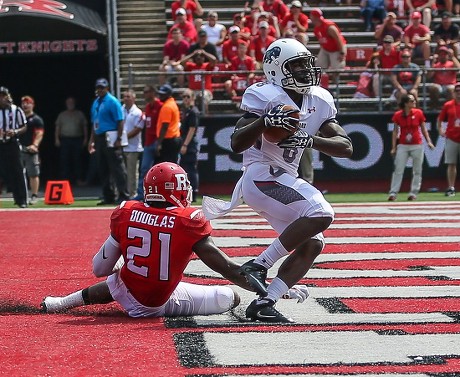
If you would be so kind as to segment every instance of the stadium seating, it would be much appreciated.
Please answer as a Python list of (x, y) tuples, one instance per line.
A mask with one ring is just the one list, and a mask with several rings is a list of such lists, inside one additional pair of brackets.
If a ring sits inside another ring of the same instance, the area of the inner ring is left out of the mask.
[[(342, 30), (348, 44), (347, 63), (347, 69), (339, 77), (339, 82), (330, 84), (329, 88), (338, 100), (337, 105), (341, 111), (362, 111), (391, 110), (395, 107), (390, 105), (392, 101), (388, 99), (391, 92), (391, 87), (384, 88), (385, 99), (381, 101), (375, 98), (365, 99), (354, 99), (353, 94), (355, 93), (360, 71), (374, 50), (376, 44), (372, 32), (365, 32), (363, 22), (360, 16), (358, 0), (352, 0), (352, 5), (341, 5), (331, 1), (331, 5), (323, 3), (319, 4), (315, 2), (304, 3), (303, 12), (308, 15), (311, 9), (320, 5), (325, 17), (334, 20)], [(223, 84), (225, 80), (225, 75), (214, 75), (213, 82), (214, 99), (210, 105), (210, 113), (223, 113), (236, 111), (240, 97), (228, 98), (224, 95)], [(232, 24), (233, 14), (242, 11), (243, 3), (239, 6), (226, 0), (199, 0), (204, 10), (203, 20), (211, 9), (217, 12), (219, 17), (218, 22), (227, 26)], [(167, 0), (163, 2), (165, 16), (163, 34), (165, 39), (166, 32), (172, 24), (171, 7), (172, 0)], [(314, 55), (318, 52), (319, 46), (310, 26), (308, 31), (309, 41), (308, 47)], [(158, 59), (162, 45), (151, 46), (156, 49), (155, 58)], [(145, 82), (142, 72), (135, 72), (133, 74)], [(433, 21), (432, 30), (441, 20), (437, 16)], [(182, 89), (177, 87), (175, 91), (178, 99)], [(405, 26), (407, 20), (403, 19), (398, 22), (401, 26)], [(155, 70), (160, 62), (151, 64), (151, 69)], [(222, 71), (223, 64), (218, 64), (215, 70)], [(131, 8), (139, 1), (130, 1)], [(459, 22), (460, 18), (454, 18), (453, 22)], [(158, 16), (152, 21), (159, 23)], [(126, 0), (119, 0), (120, 3), (128, 1)], [(121, 67), (126, 71), (126, 65)], [(141, 37), (140, 43), (144, 42)]]

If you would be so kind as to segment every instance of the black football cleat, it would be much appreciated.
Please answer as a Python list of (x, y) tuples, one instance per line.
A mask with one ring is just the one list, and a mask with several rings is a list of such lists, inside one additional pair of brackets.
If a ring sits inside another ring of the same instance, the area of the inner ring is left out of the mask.
[(244, 276), (251, 287), (256, 291), (258, 295), (264, 297), (268, 294), (267, 289), (268, 284), (266, 282), (267, 273), (267, 269), (261, 265), (254, 263), (254, 258), (241, 266), (239, 270), (240, 274)]
[(273, 323), (295, 323), (291, 318), (287, 318), (276, 309), (275, 308), (275, 302), (271, 300), (264, 299), (262, 302), (256, 299), (247, 307), (246, 312), (246, 317), (252, 320), (257, 321)]

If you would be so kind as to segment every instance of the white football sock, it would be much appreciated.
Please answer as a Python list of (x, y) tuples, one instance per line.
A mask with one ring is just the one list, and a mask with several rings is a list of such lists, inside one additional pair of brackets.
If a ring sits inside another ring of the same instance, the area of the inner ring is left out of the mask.
[(62, 309), (70, 309), (76, 307), (85, 305), (82, 294), (82, 290), (77, 291), (61, 298), (60, 306), (61, 305), (62, 305)]
[(273, 301), (276, 302), (287, 292), (288, 292), (289, 288), (285, 283), (284, 281), (277, 277), (275, 277), (269, 285), (267, 289), (268, 293), (266, 297), (265, 298)]
[(267, 249), (260, 254), (253, 262), (263, 266), (268, 269), (272, 267), (276, 261), (289, 254), (289, 253), (284, 247), (279, 240), (277, 237), (267, 248)]

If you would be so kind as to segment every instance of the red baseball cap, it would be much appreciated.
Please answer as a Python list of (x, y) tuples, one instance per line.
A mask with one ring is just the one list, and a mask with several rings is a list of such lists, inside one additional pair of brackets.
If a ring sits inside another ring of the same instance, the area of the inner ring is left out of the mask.
[(412, 13), (411, 19), (421, 19), (422, 17), (421, 13), (417, 11), (416, 11)]
[(317, 18), (321, 18), (323, 17), (323, 13), (322, 10), (318, 8), (315, 8), (310, 11), (310, 16), (317, 17)]

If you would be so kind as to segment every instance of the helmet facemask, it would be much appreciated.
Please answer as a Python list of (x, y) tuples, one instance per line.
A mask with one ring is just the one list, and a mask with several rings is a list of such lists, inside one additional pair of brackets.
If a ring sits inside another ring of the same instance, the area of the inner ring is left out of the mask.
[(282, 66), (282, 70), (285, 76), (281, 81), (283, 88), (290, 89), (302, 94), (308, 93), (310, 87), (319, 85), (321, 77), (321, 67), (314, 67), (315, 59), (311, 54), (298, 57), (298, 56), (286, 60)]

